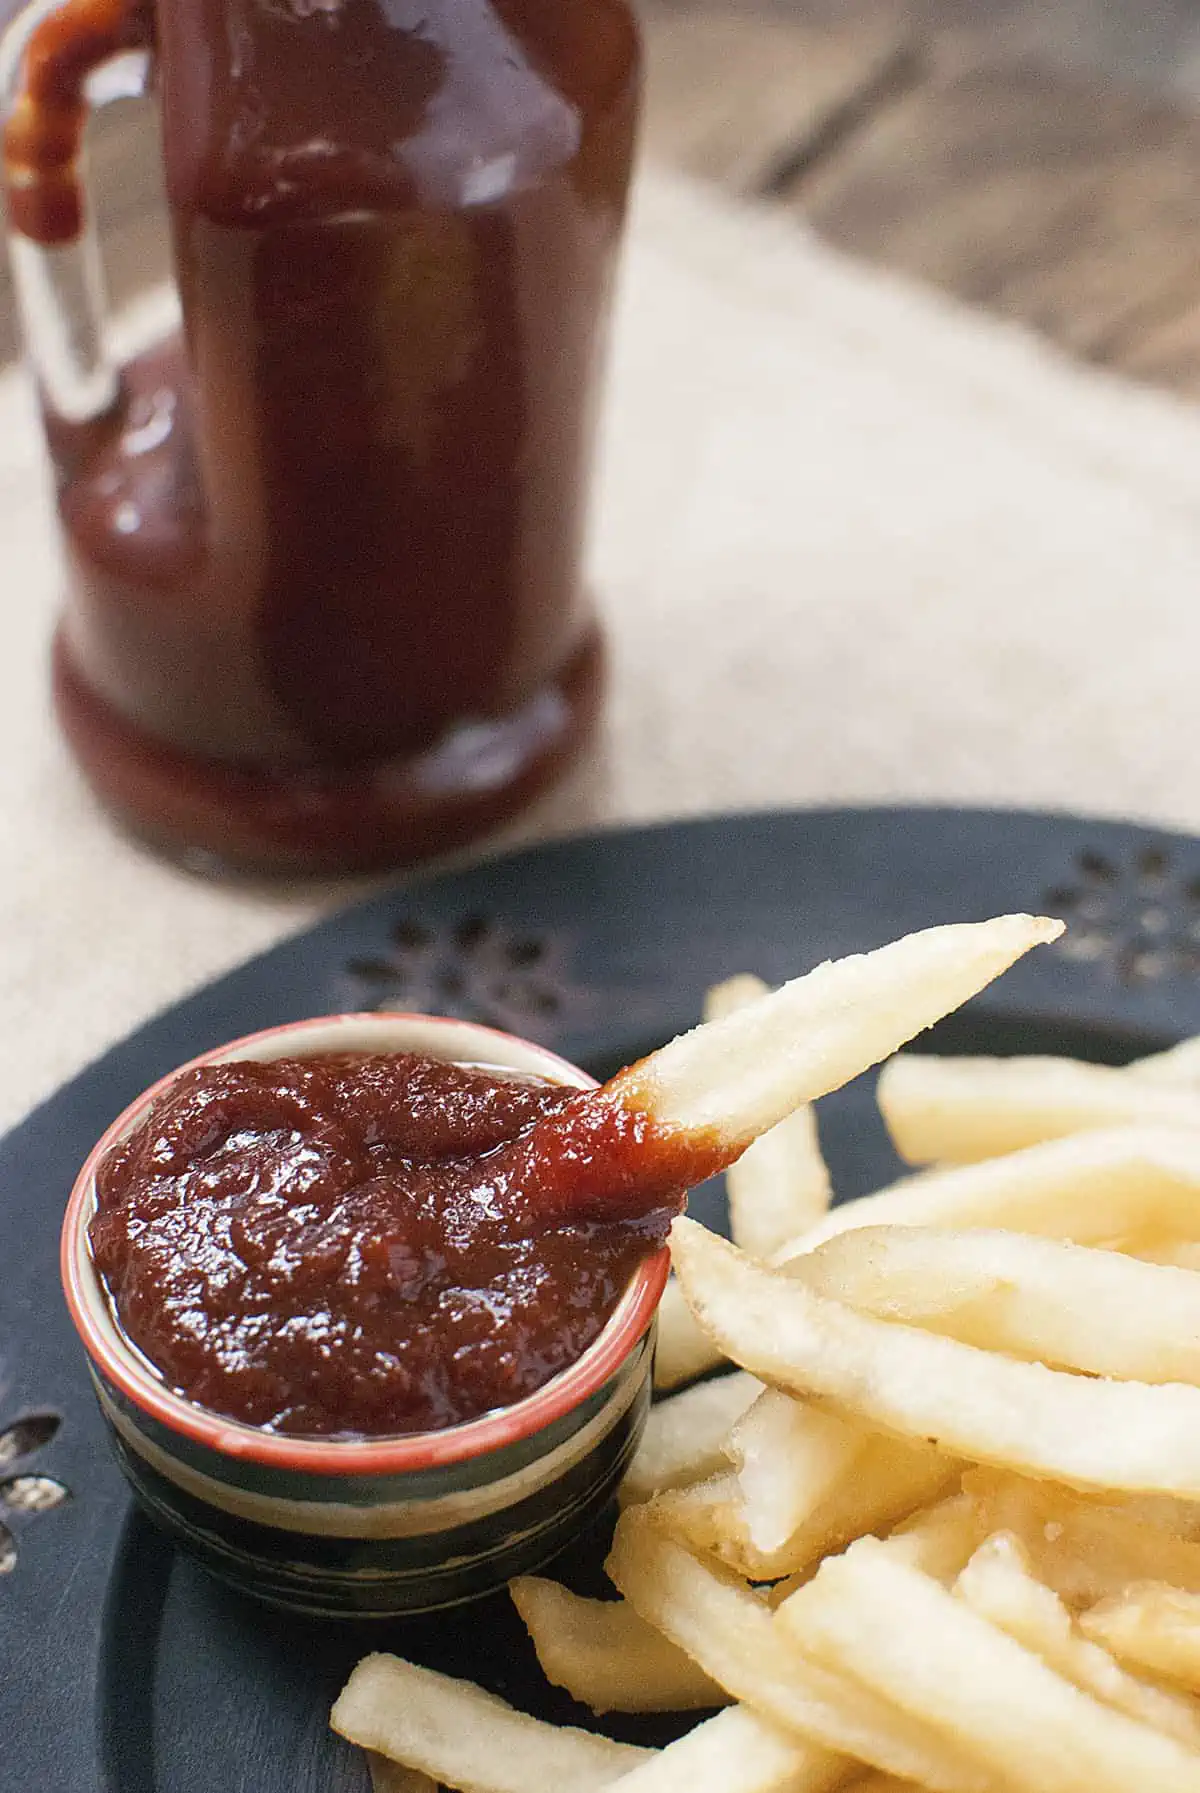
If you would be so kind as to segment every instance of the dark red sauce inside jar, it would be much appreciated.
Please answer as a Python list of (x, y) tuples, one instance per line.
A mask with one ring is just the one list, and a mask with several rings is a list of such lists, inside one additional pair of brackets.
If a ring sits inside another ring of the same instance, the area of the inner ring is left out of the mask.
[(98, 1169), (89, 1243), (122, 1330), (174, 1390), (216, 1413), (291, 1435), (389, 1436), (445, 1428), (517, 1402), (575, 1361), (599, 1335), (642, 1259), (660, 1247), (693, 1169), (687, 1141), (659, 1139), (645, 1117), (607, 1106), (592, 1093), (405, 1054), (328, 1054), (309, 1058), (207, 1065), (183, 1073)]
[(70, 743), (98, 793), (137, 832), (174, 851), (275, 870), (363, 868), (443, 848), (496, 822), (539, 790), (580, 747), (598, 711), (602, 652), (579, 575), (598, 368), (630, 168), (638, 93), (638, 35), (624, 0), (159, 0), (153, 13), (131, 0), (71, 0), (36, 31), (26, 62), (26, 90), (4, 139), (11, 224), (45, 245), (72, 240), (83, 216), (76, 172), (87, 74), (118, 51), (153, 37), (183, 337), (126, 367), (112, 414), (80, 425), (48, 412), (70, 584), (53, 663), (58, 712)]

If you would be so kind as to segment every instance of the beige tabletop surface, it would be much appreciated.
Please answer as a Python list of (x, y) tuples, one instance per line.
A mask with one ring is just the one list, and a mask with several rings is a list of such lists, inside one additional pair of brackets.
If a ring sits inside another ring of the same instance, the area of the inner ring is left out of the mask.
[[(1180, 401), (1068, 363), (1029, 336), (842, 258), (798, 228), (658, 173), (642, 178), (620, 304), (591, 567), (613, 646), (613, 687), (604, 739), (592, 764), (507, 840), (658, 817), (797, 804), (906, 800), (1051, 806), (1200, 829), (1197, 660), (1200, 647), (1200, 416)], [(70, 766), (48, 713), (44, 660), (59, 589), (43, 464), (26, 385), (11, 375), (0, 381), (0, 523), (6, 600), (0, 690), (0, 1122), (11, 1122), (151, 1012), (347, 897), (346, 889), (266, 889), (201, 881), (147, 856), (109, 829)]]

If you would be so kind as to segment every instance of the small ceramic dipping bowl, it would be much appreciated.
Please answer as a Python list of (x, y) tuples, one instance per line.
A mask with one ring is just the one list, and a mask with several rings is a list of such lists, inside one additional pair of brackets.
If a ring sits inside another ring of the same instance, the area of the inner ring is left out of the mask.
[[(62, 1273), (68, 1307), (87, 1353), (96, 1392), (122, 1468), (139, 1502), (152, 1519), (220, 1578), (275, 1605), (318, 1615), (393, 1615), (433, 1610), (479, 1596), (548, 1560), (597, 1517), (616, 1488), (638, 1443), (649, 1403), (654, 1316), (668, 1270), (666, 1249), (643, 1261), (599, 1337), (573, 1365), (517, 1404), (443, 1431), (389, 1438), (337, 1439), (288, 1437), (224, 1418), (172, 1392), (117, 1326), (87, 1243), (98, 1162), (135, 1125), (180, 1072), (174, 1072), (137, 1099), (110, 1127), (87, 1159), (69, 1199), (62, 1238)], [(316, 1019), (252, 1035), (199, 1057), (186, 1066), (331, 1052), (409, 1051), (585, 1088), (594, 1085), (588, 1075), (534, 1044), (479, 1026), (418, 1016), (375, 1014)]]

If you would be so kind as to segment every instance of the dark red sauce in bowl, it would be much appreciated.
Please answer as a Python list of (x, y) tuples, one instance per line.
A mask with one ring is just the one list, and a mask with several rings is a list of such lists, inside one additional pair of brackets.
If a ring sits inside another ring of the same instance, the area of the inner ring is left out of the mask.
[[(289, 1436), (374, 1438), (442, 1430), (520, 1402), (579, 1359), (600, 1334), (641, 1262), (662, 1246), (675, 1204), (650, 1210), (621, 1203), (619, 1166), (627, 1129), (607, 1126), (581, 1140), (570, 1111), (579, 1090), (405, 1053), (335, 1053), (311, 1057), (201, 1064), (180, 1074), (98, 1166), (89, 1244), (123, 1333), (177, 1393), (216, 1414)], [(531, 1158), (530, 1131), (557, 1114), (550, 1145)], [(572, 1180), (582, 1191), (578, 1207), (562, 1198)]]

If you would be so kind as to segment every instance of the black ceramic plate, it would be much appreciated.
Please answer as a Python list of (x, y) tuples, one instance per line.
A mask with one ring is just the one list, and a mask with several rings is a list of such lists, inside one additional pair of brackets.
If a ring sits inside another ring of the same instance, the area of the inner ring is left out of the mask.
[[(1035, 952), (981, 1001), (929, 1037), (941, 1050), (1059, 1050), (1117, 1062), (1200, 1029), (1200, 840), (1063, 818), (977, 812), (868, 810), (721, 819), (561, 843), (407, 887), (343, 913), (242, 968), (148, 1025), (54, 1097), (0, 1145), (0, 1520), (0, 1793), (356, 1793), (368, 1785), (362, 1761), (327, 1732), (328, 1704), (363, 1649), (387, 1646), (475, 1678), (542, 1715), (587, 1723), (589, 1717), (543, 1684), (503, 1599), (461, 1615), (367, 1630), (288, 1619), (258, 1610), (204, 1578), (133, 1514), (105, 1441), (58, 1291), (57, 1236), (62, 1206), (79, 1164), (101, 1129), (130, 1098), (177, 1062), (238, 1033), (328, 1010), (419, 1006), (476, 1018), (543, 1040), (600, 1075), (696, 1020), (705, 986), (739, 968), (777, 979), (926, 924), (1043, 907), (1072, 923), (1065, 944)], [(857, 1194), (896, 1171), (864, 1081), (822, 1104), (823, 1137), (841, 1195)], [(598, 1585), (603, 1539), (583, 1543), (563, 1571), (580, 1586)], [(631, 1740), (665, 1741), (673, 1723), (613, 1726)], [(720, 1218), (720, 1191), (704, 1190), (693, 1211)]]

